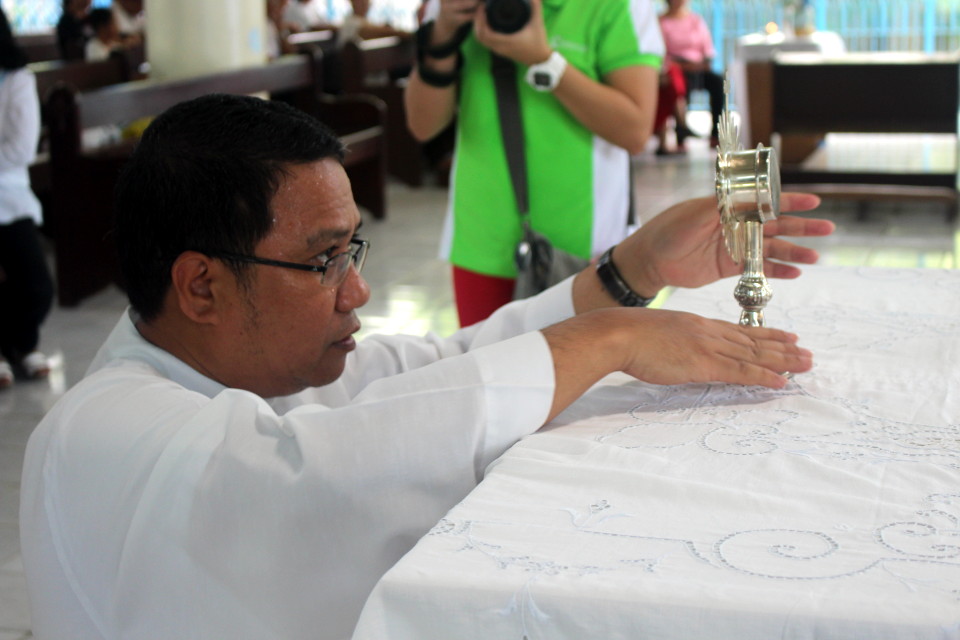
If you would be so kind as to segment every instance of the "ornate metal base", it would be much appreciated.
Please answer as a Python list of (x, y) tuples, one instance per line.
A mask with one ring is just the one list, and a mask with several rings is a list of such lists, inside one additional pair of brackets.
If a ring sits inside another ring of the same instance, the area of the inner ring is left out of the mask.
[(763, 271), (762, 240), (762, 223), (755, 221), (744, 222), (746, 239), (744, 262), (744, 271), (734, 291), (734, 297), (741, 306), (742, 310), (739, 324), (749, 326), (764, 326), (763, 310), (772, 297), (772, 289), (769, 285)]

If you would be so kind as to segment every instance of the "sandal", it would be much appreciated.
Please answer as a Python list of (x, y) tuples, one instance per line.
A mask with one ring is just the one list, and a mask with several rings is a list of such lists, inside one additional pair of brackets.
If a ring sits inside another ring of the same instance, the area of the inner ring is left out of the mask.
[(47, 377), (52, 369), (48, 358), (42, 353), (38, 351), (33, 351), (23, 358), (21, 365), (26, 375), (30, 379), (41, 379)]
[(14, 377), (11, 365), (5, 360), (0, 359), (0, 389), (6, 388), (12, 385)]

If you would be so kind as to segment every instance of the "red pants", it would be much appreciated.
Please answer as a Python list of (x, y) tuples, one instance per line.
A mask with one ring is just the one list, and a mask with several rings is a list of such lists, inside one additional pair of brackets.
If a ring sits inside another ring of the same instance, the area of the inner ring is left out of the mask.
[(674, 113), (678, 99), (686, 96), (686, 81), (682, 70), (679, 65), (669, 62), (665, 62), (665, 68), (662, 73), (659, 88), (657, 111), (655, 116), (654, 131), (659, 131), (665, 127), (667, 119)]
[(497, 309), (513, 300), (514, 279), (486, 275), (470, 271), (454, 266), (452, 270), (455, 299), (461, 326), (465, 327), (485, 319)]

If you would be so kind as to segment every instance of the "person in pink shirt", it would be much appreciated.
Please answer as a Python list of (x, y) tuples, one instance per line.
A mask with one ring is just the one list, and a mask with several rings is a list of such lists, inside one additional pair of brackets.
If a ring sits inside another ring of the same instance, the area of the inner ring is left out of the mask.
[[(688, 93), (691, 89), (704, 88), (708, 91), (713, 124), (711, 132), (711, 145), (717, 146), (717, 122), (724, 105), (723, 78), (712, 70), (712, 61), (716, 54), (711, 34), (703, 18), (691, 10), (688, 5), (689, 0), (667, 0), (667, 11), (659, 17), (667, 57), (678, 64), (683, 69)], [(678, 122), (678, 144), (682, 145), (683, 139), (688, 133), (683, 125)]]

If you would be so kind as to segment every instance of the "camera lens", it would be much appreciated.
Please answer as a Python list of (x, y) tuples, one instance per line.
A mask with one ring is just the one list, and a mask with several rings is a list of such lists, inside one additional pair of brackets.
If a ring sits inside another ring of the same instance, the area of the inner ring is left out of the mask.
[(507, 34), (516, 32), (523, 28), (530, 19), (531, 11), (529, 0), (486, 0), (486, 12), (487, 22), (494, 31)]

